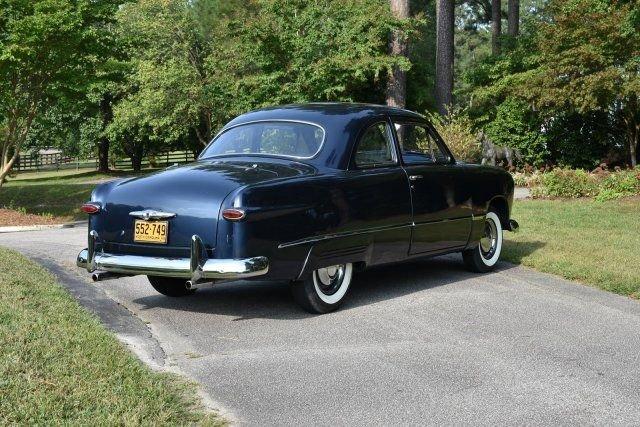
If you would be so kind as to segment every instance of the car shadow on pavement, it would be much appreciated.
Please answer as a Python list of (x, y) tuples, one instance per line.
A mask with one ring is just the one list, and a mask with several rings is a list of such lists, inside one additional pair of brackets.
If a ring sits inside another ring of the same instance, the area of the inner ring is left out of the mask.
[[(290, 293), (289, 284), (285, 282), (249, 282), (245, 281), (220, 284), (210, 288), (198, 290), (194, 295), (181, 298), (170, 298), (157, 294), (142, 297), (133, 301), (144, 309), (160, 308), (235, 317), (233, 321), (239, 321), (258, 318), (281, 319), (301, 319), (314, 316), (303, 311), (294, 301)], [(438, 287), (449, 285), (479, 276), (466, 270), (461, 258), (458, 254), (386, 266), (375, 267), (355, 274), (348, 294), (341, 310), (347, 310), (369, 305), (380, 301), (392, 299)], [(512, 263), (500, 263), (497, 271), (504, 271), (515, 267)]]

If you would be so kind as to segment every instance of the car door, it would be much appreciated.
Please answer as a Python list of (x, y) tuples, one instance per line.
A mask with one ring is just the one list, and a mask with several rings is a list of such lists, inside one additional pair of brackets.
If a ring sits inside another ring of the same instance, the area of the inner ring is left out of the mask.
[(364, 231), (372, 239), (370, 265), (386, 263), (405, 259), (409, 249), (411, 229), (411, 198), (406, 174), (400, 164), (391, 126), (389, 120), (381, 119), (369, 124), (362, 131), (353, 150), (350, 168), (346, 175), (348, 178), (344, 184), (352, 213), (351, 218), (351, 227), (358, 232)]
[(471, 228), (472, 215), (470, 187), (461, 168), (456, 167), (452, 155), (432, 128), (425, 123), (401, 118), (393, 118), (395, 136), (401, 156), (403, 166), (410, 182), (412, 206), (412, 216), (414, 225), (411, 238), (409, 254), (436, 253), (466, 246)]

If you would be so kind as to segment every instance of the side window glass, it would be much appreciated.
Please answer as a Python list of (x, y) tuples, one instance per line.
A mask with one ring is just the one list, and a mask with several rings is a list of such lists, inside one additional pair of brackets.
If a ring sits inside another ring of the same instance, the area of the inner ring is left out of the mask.
[(378, 166), (391, 165), (396, 163), (396, 158), (393, 147), (390, 130), (387, 123), (381, 122), (369, 127), (363, 134), (359, 140), (355, 154), (355, 165), (358, 167), (373, 167)]
[(394, 123), (403, 160), (406, 164), (417, 163), (445, 163), (449, 161), (449, 157), (440, 147), (431, 133), (428, 128), (417, 124), (410, 124)]

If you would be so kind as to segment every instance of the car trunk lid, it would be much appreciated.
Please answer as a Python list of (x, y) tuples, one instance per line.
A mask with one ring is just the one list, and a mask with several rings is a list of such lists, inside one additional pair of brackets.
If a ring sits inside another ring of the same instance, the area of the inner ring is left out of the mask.
[[(113, 184), (101, 201), (104, 211), (92, 218), (92, 228), (96, 230), (104, 243), (106, 252), (141, 254), (172, 257), (188, 257), (191, 236), (195, 234), (200, 235), (211, 257), (215, 245), (218, 219), (221, 205), (226, 197), (237, 188), (251, 184), (313, 173), (316, 169), (303, 164), (280, 160), (271, 161), (248, 159), (246, 160), (227, 160), (201, 161), (178, 167), (174, 167), (142, 177), (127, 179)], [(163, 220), (168, 222), (168, 234), (166, 244), (134, 242), (134, 225), (137, 218), (129, 215), (133, 212), (147, 210), (176, 214), (172, 218)]]

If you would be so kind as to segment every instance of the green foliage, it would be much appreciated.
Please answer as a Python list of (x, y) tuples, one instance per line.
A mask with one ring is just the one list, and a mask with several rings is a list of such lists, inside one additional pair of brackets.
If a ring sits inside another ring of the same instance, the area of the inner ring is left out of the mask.
[(483, 129), (491, 141), (499, 145), (520, 149), (525, 163), (536, 166), (544, 164), (548, 158), (548, 152), (546, 146), (546, 138), (541, 129), (541, 124), (539, 119), (529, 108), (524, 102), (511, 98), (509, 98), (497, 106), (494, 119), (487, 124)]
[(29, 133), (33, 124), (55, 104), (63, 100), (73, 100), (83, 93), (99, 78), (96, 70), (104, 59), (104, 54), (108, 53), (111, 37), (109, 26), (121, 1), (115, 0), (96, 1), (88, 0), (71, 1), (67, 0), (0, 0), (0, 153), (0, 179), (9, 171)]
[(436, 28), (436, 9), (434, 0), (411, 0), (410, 5), (411, 14), (415, 17), (415, 25), (408, 40), (408, 54), (411, 66), (407, 73), (407, 108), (416, 111), (435, 111), (435, 100), (434, 96), (435, 88)]
[(226, 2), (211, 0), (188, 2), (177, 0), (142, 0), (124, 6), (118, 13), (119, 33), (129, 46), (132, 69), (122, 99), (114, 108), (114, 119), (108, 132), (122, 147), (123, 143), (155, 147), (159, 144), (186, 140), (199, 141), (200, 148), (209, 141), (217, 129), (234, 116), (257, 107), (296, 102), (341, 100), (382, 102), (387, 71), (396, 65), (408, 70), (410, 64), (406, 59), (390, 56), (387, 52), (387, 38), (391, 29), (401, 27), (407, 31), (412, 31), (412, 22), (400, 23), (392, 17), (387, 2), (383, 0), (355, 0), (348, 2), (329, 0), (310, 2), (299, 0), (257, 0), (249, 2)]
[(558, 166), (579, 168), (591, 170), (604, 161), (611, 164), (618, 164), (622, 155), (609, 158), (613, 153), (619, 152), (620, 141), (625, 137), (619, 133), (619, 125), (614, 115), (607, 111), (592, 111), (587, 113), (569, 112), (559, 112), (551, 119), (547, 121), (545, 134), (550, 157)]
[(640, 169), (630, 170), (621, 170), (612, 172), (602, 171), (595, 173), (588, 173), (582, 170), (562, 169), (556, 169), (550, 172), (539, 175), (538, 186), (533, 188), (532, 193), (534, 197), (561, 197), (565, 198), (592, 197), (599, 201), (603, 201), (636, 195), (640, 194)]
[(610, 200), (640, 194), (640, 169), (636, 168), (635, 170), (628, 170), (611, 173), (606, 176), (599, 184), (599, 192), (594, 199), (601, 201)]
[(466, 113), (457, 110), (450, 113), (448, 117), (443, 117), (437, 114), (428, 114), (428, 117), (453, 154), (456, 159), (471, 163), (479, 163), (481, 159), (481, 147), (473, 128), (473, 122)]
[[(473, 103), (472, 116), (480, 118), (480, 125), (494, 120), (498, 113), (496, 109), (510, 99), (517, 99), (528, 111), (527, 116), (534, 117), (546, 139), (544, 143), (549, 150), (536, 157), (548, 158), (551, 162), (582, 167), (592, 167), (613, 149), (625, 155), (632, 160), (628, 153), (638, 145), (640, 116), (638, 94), (640, 90), (640, 74), (638, 64), (640, 56), (640, 21), (638, 17), (639, 1), (611, 2), (607, 0), (551, 0), (523, 25), (523, 33), (514, 45), (501, 56), (487, 58), (465, 72), (463, 78), (470, 89), (462, 95)], [(535, 145), (529, 150), (529, 156), (539, 152), (538, 141), (525, 138), (512, 144)], [(506, 124), (502, 123), (489, 134), (507, 141), (507, 134), (499, 131)], [(573, 133), (565, 132), (566, 127), (573, 128)]]
[(257, 15), (245, 24), (239, 33), (243, 44), (243, 61), (256, 69), (243, 79), (242, 86), (252, 92), (259, 105), (309, 101), (352, 100), (373, 101), (381, 99), (382, 90), (381, 79), (393, 65), (408, 69), (410, 64), (403, 58), (390, 56), (387, 52), (387, 39), (389, 31), (401, 24), (392, 18), (387, 0), (356, 0), (350, 1), (322, 0), (314, 2), (299, 0), (261, 0), (257, 2), (259, 11)]
[(564, 169), (556, 169), (540, 176), (540, 186), (534, 188), (532, 193), (534, 197), (565, 197), (570, 198), (595, 196), (598, 192), (598, 186), (595, 177), (582, 170)]

